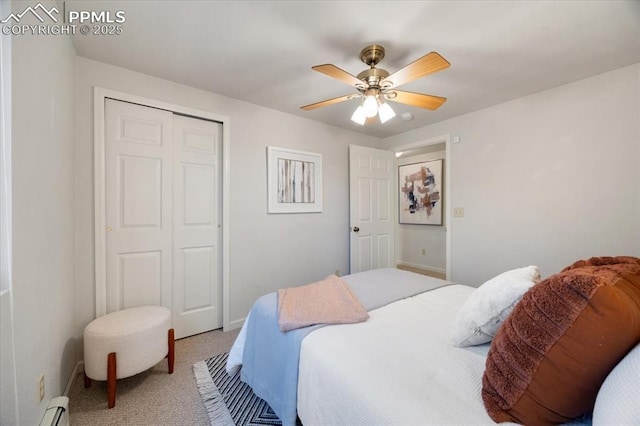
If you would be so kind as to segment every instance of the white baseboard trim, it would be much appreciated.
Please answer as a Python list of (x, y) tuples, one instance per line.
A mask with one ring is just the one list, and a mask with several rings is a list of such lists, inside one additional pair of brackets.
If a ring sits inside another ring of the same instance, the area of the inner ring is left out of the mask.
[(229, 323), (228, 327), (225, 329), (223, 329), (223, 332), (231, 331), (242, 327), (246, 319), (246, 317), (243, 318), (231, 321)]
[(68, 397), (70, 393), (71, 389), (77, 378), (78, 374), (84, 372), (84, 361), (79, 361), (75, 366), (69, 378), (65, 387), (62, 395)]
[(396, 264), (399, 265), (415, 268), (438, 273), (445, 274), (446, 274), (446, 268), (441, 268), (432, 266), (417, 264), (401, 261), (396, 261)]

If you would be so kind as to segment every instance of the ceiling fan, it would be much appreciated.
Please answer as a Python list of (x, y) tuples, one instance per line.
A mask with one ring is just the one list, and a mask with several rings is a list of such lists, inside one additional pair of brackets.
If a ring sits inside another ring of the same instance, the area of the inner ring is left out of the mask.
[(398, 90), (396, 87), (432, 73), (448, 68), (451, 64), (436, 52), (429, 53), (406, 66), (391, 74), (385, 70), (375, 66), (385, 57), (385, 50), (383, 46), (374, 44), (363, 48), (359, 57), (361, 61), (371, 67), (355, 76), (332, 64), (314, 65), (312, 69), (339, 80), (354, 87), (359, 93), (350, 94), (307, 105), (300, 108), (307, 111), (352, 99), (364, 97), (362, 104), (356, 109), (351, 120), (363, 126), (367, 120), (379, 115), (380, 121), (384, 123), (395, 116), (394, 112), (385, 100), (401, 103), (431, 110), (436, 110), (445, 102), (447, 98), (424, 94)]

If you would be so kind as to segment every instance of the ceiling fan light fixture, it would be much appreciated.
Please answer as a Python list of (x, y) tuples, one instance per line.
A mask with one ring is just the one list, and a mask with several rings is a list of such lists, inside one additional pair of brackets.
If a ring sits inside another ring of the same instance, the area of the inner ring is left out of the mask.
[[(430, 110), (437, 110), (447, 99), (439, 96), (397, 90), (398, 87), (417, 79), (448, 68), (451, 64), (437, 52), (431, 52), (392, 73), (381, 68), (377, 68), (377, 64), (384, 58), (385, 50), (381, 45), (371, 45), (364, 48), (360, 54), (360, 60), (370, 67), (356, 76), (332, 64), (315, 65), (312, 69), (354, 87), (358, 93), (346, 95), (303, 106), (300, 109), (308, 111), (356, 98), (363, 97), (362, 102), (353, 113), (351, 120), (358, 124), (363, 125), (373, 120), (368, 120), (378, 115), (381, 123), (385, 123), (397, 115), (385, 101), (392, 101), (403, 104)], [(401, 115), (402, 120), (412, 120), (412, 115), (406, 113)]]
[(363, 107), (362, 106), (358, 106), (358, 107), (354, 112), (351, 118), (351, 120), (355, 123), (360, 125), (364, 125), (366, 121), (367, 116)]
[(362, 106), (366, 115), (367, 118), (373, 117), (377, 114), (378, 110), (378, 104), (377, 97), (373, 95), (368, 95), (370, 96), (366, 96)]
[(378, 109), (378, 113), (380, 121), (383, 124), (397, 115), (395, 113), (388, 103), (381, 103), (381, 104)]

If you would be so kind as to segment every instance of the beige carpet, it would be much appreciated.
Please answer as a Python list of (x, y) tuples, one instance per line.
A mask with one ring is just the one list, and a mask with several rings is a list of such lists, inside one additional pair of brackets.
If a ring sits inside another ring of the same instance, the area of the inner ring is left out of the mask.
[(107, 408), (106, 382), (93, 381), (91, 388), (84, 389), (83, 377), (79, 374), (69, 393), (70, 402), (69, 410), (71, 425), (155, 425), (209, 425), (209, 420), (197, 389), (192, 367), (194, 363), (207, 359), (215, 355), (229, 351), (239, 331), (223, 333), (220, 329), (176, 341), (176, 356), (173, 374), (169, 376), (166, 359), (149, 370), (129, 378), (118, 380), (117, 387), (116, 406), (112, 409)]

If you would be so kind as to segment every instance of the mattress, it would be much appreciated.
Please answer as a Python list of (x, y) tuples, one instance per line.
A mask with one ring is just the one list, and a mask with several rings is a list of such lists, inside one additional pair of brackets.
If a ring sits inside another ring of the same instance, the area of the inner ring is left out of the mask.
[[(270, 293), (260, 298), (255, 302), (245, 323), (231, 350), (226, 367), (227, 371), (231, 374), (241, 368), (241, 380), (250, 385), (257, 396), (265, 400), (285, 425), (295, 425), (297, 416), (297, 391), (299, 356), (303, 338), (325, 324), (302, 328), (283, 333), (278, 327), (277, 301), (278, 293)], [(386, 268), (357, 273), (343, 277), (368, 312), (405, 298), (451, 284), (450, 282), (393, 268)]]
[(462, 305), (475, 288), (461, 285), (452, 285), (396, 302), (370, 312), (370, 320), (362, 323), (321, 328), (308, 335), (302, 342), (300, 359), (298, 385), (298, 415), (305, 426), (324, 425), (391, 425), (442, 424), (495, 424), (486, 413), (481, 397), (482, 377), (489, 344), (466, 348), (453, 347), (448, 340), (451, 325)]

